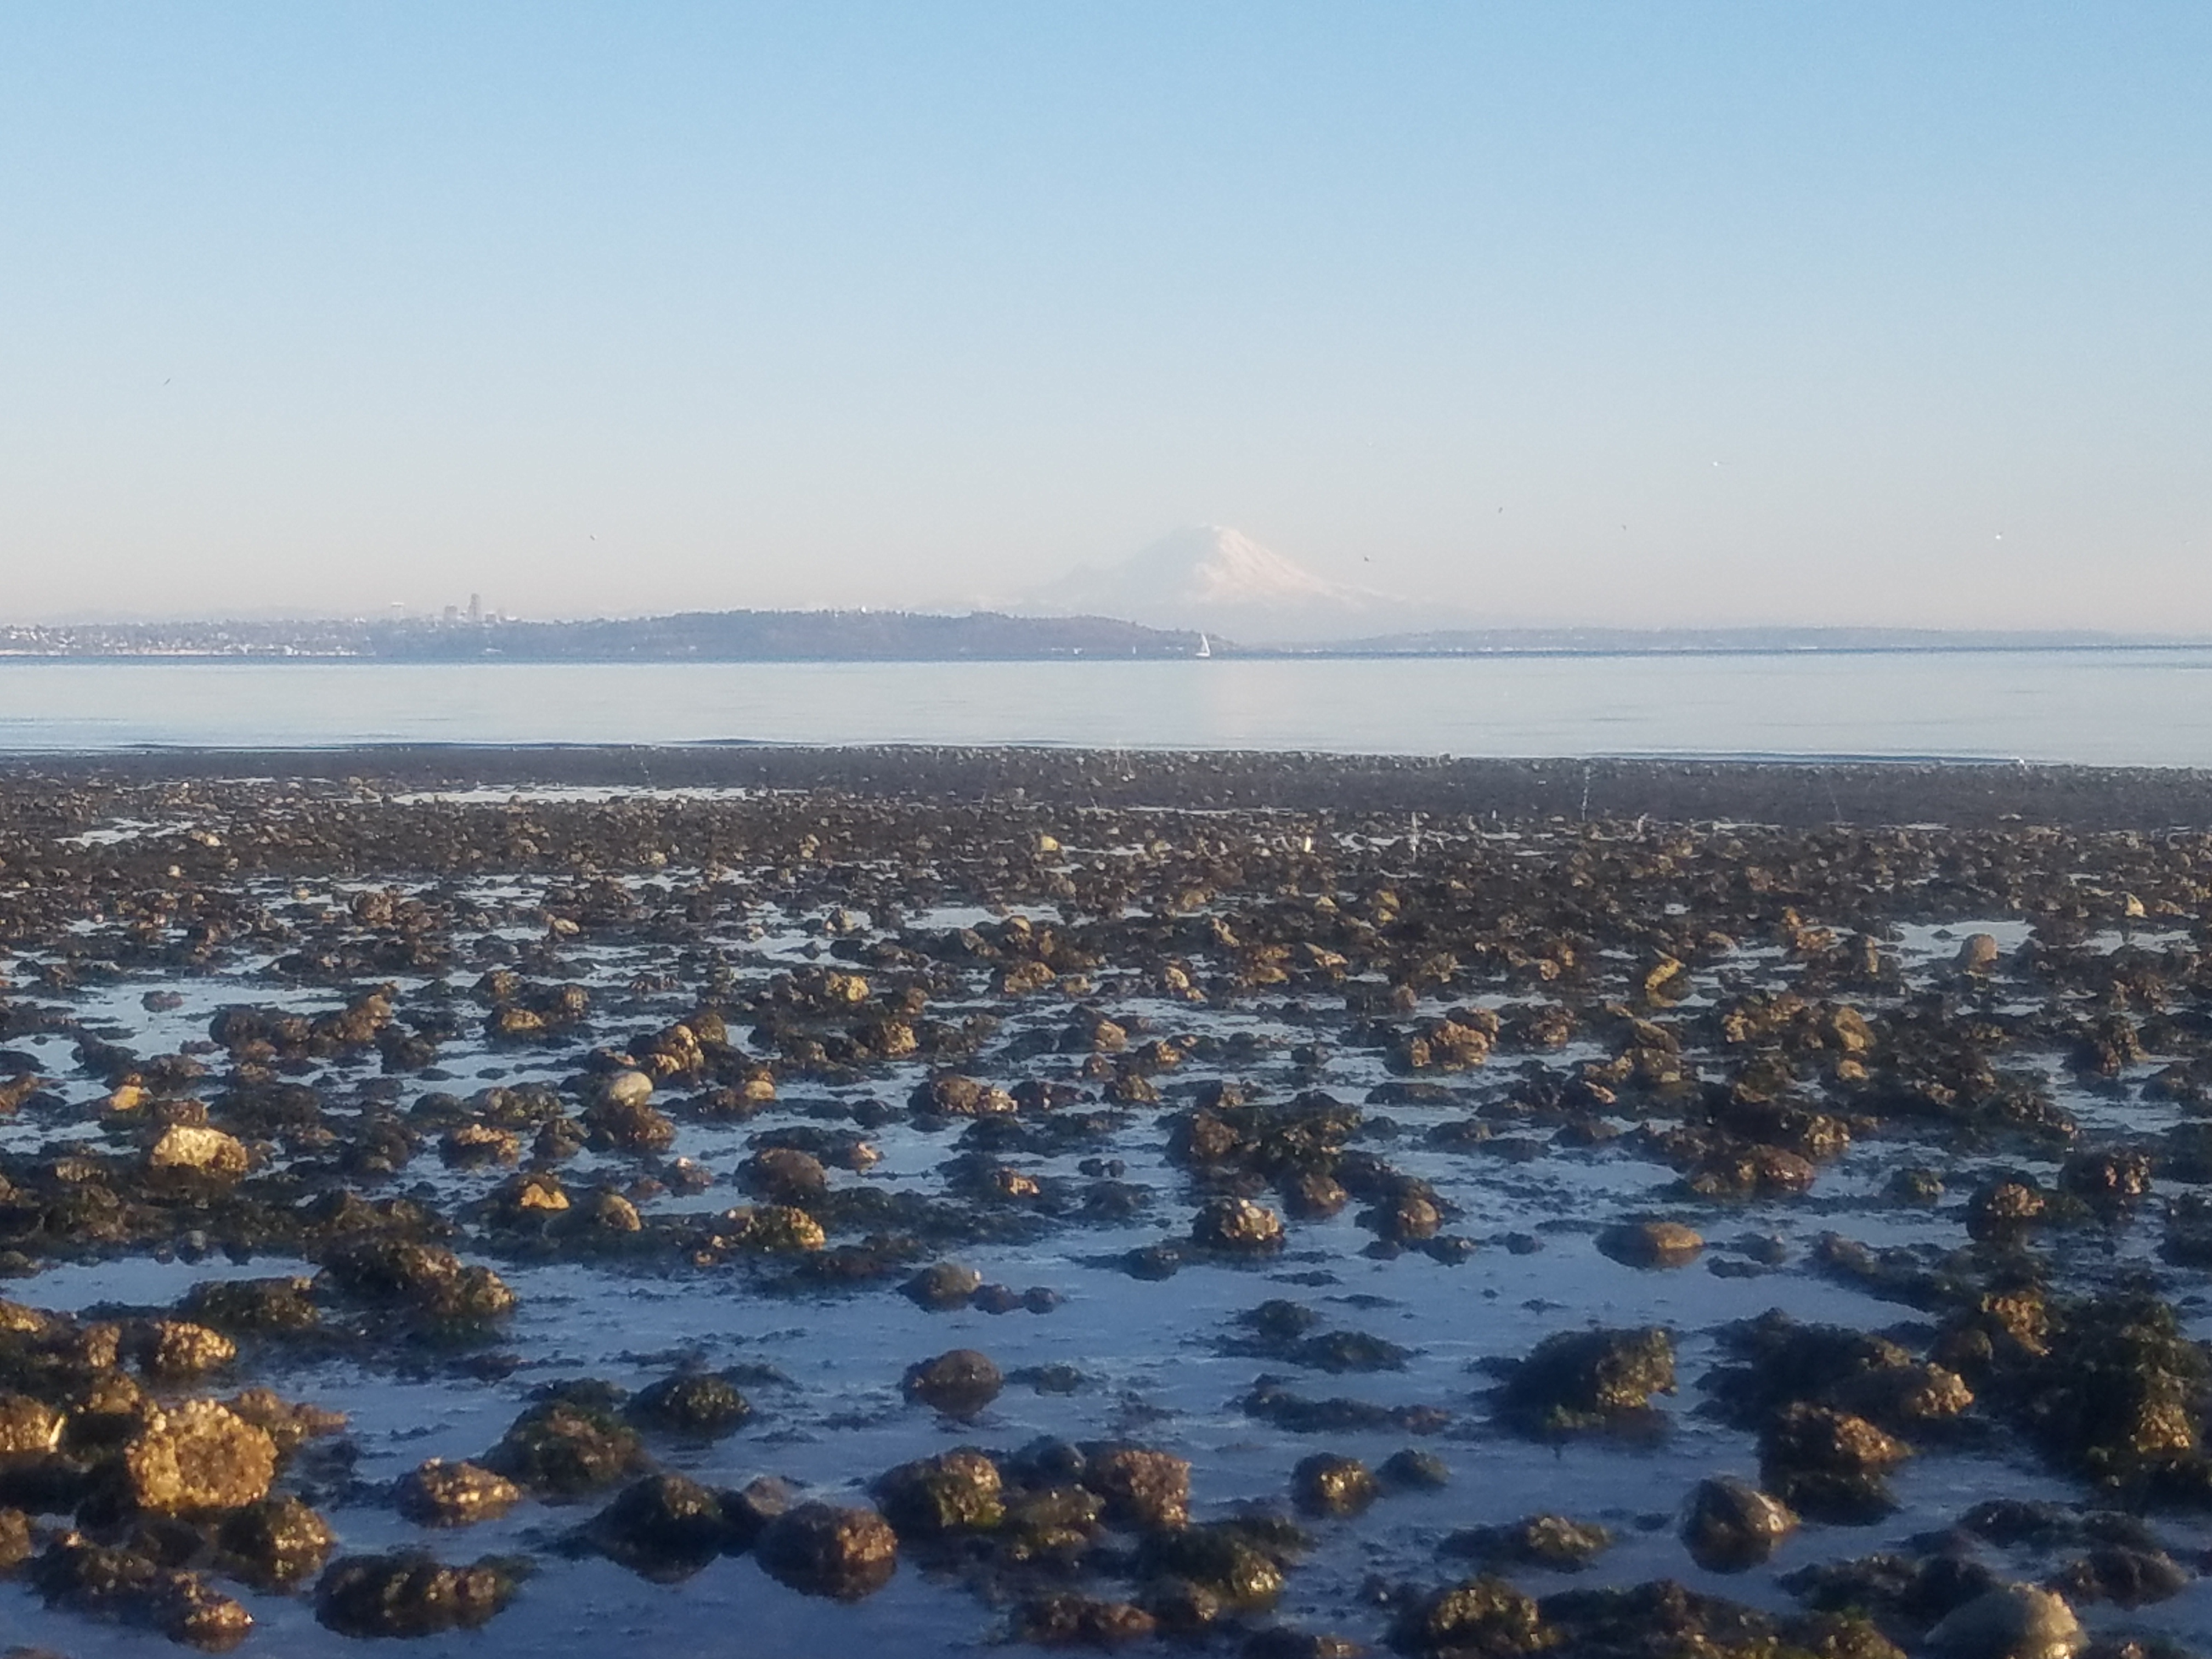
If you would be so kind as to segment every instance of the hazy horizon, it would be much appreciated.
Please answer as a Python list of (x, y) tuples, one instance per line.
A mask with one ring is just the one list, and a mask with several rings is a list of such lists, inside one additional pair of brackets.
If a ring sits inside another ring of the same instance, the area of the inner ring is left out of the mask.
[(427, 612), (468, 600), (537, 617), (824, 605), (956, 609), (1130, 557), (1178, 525), (1232, 524), (1324, 579), (1463, 610), (1486, 625), (1908, 627), (2212, 633), (2212, 474), (2200, 454), (2211, 404), (2212, 111), (2200, 94), (2212, 13), (2191, 7), (1632, 5), (1020, 4), (935, 6), (92, 5), (0, 14), (0, 620)]

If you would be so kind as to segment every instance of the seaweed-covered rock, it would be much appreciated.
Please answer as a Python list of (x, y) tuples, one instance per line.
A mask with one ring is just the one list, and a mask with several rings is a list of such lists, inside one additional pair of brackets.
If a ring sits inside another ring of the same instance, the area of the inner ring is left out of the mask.
[(947, 1311), (967, 1305), (970, 1297), (983, 1285), (982, 1275), (974, 1268), (948, 1261), (940, 1261), (921, 1269), (901, 1285), (901, 1293), (919, 1306), (933, 1311)]
[(0, 1508), (0, 1573), (9, 1572), (31, 1558), (37, 1547), (28, 1516), (21, 1509)]
[[(2028, 1351), (2003, 1379), (2003, 1404), (2028, 1435), (2055, 1460), (2100, 1485), (2160, 1484), (2175, 1469), (2201, 1461), (2200, 1400), (2212, 1382), (2212, 1369), (2201, 1348), (2184, 1337), (2173, 1310), (2150, 1297), (2114, 1297), (2066, 1305), (2017, 1348)], [(2192, 1494), (2200, 1483), (2192, 1478), (2185, 1484)]]
[(160, 1632), (173, 1641), (211, 1651), (228, 1651), (249, 1635), (254, 1621), (241, 1603), (210, 1588), (200, 1577), (133, 1550), (102, 1547), (70, 1532), (58, 1538), (29, 1565), (31, 1584), (49, 1604)]
[(1911, 1448), (1865, 1419), (1832, 1408), (1801, 1402), (1790, 1407), (1769, 1422), (1759, 1437), (1762, 1463), (1790, 1471), (1811, 1470), (1844, 1474), (1878, 1474), (1893, 1468), (1911, 1455)]
[(468, 1566), (448, 1566), (422, 1552), (404, 1552), (343, 1558), (326, 1567), (316, 1588), (315, 1614), (319, 1624), (349, 1637), (425, 1637), (453, 1629), (480, 1627), (509, 1604), (518, 1583), (506, 1565), (489, 1559)]
[(2025, 1584), (2013, 1584), (1990, 1590), (1950, 1612), (1927, 1633), (1926, 1650), (1949, 1659), (2069, 1659), (2087, 1644), (2087, 1638), (2064, 1598), (2055, 1592)]
[(1407, 1447), (1391, 1455), (1378, 1469), (1378, 1475), (1386, 1486), (1406, 1492), (1442, 1490), (1451, 1482), (1449, 1466), (1437, 1455)]
[(1000, 1471), (989, 1457), (973, 1449), (965, 1448), (898, 1466), (886, 1472), (875, 1484), (874, 1493), (884, 1516), (901, 1535), (927, 1538), (957, 1531), (987, 1531), (998, 1527), (1006, 1517)]
[(820, 1222), (805, 1208), (789, 1205), (766, 1204), (736, 1207), (722, 1214), (713, 1236), (717, 1248), (752, 1254), (805, 1254), (826, 1249), (829, 1235)]
[(1899, 1632), (1917, 1635), (1955, 1611), (2002, 1584), (1988, 1565), (1970, 1555), (1943, 1550), (1917, 1559), (1887, 1552), (1848, 1559), (1824, 1561), (1782, 1575), (1777, 1581), (1782, 1588), (1822, 1612), (1863, 1611)]
[(523, 1498), (521, 1487), (502, 1476), (471, 1462), (431, 1459), (400, 1478), (394, 1489), (395, 1505), (400, 1516), (421, 1526), (465, 1527), (503, 1515)]
[(770, 1146), (751, 1154), (740, 1167), (737, 1175), (741, 1184), (756, 1197), (772, 1203), (805, 1205), (823, 1196), (829, 1190), (828, 1173), (821, 1160), (808, 1152), (791, 1147)]
[(1188, 1461), (1161, 1451), (1135, 1447), (1117, 1446), (1089, 1449), (1078, 1474), (1082, 1484), (1105, 1500), (1105, 1518), (1110, 1525), (1132, 1528), (1173, 1528), (1188, 1521), (1191, 1466)]
[(1613, 1545), (1613, 1538), (1607, 1528), (1594, 1522), (1579, 1522), (1556, 1514), (1539, 1514), (1504, 1525), (1460, 1529), (1448, 1535), (1438, 1547), (1439, 1554), (1497, 1565), (1544, 1568), (1566, 1571), (1580, 1571)]
[(1682, 1224), (1662, 1219), (1620, 1223), (1603, 1230), (1596, 1236), (1596, 1246), (1602, 1254), (1625, 1265), (1644, 1268), (1677, 1267), (1692, 1262), (1704, 1249), (1704, 1240), (1697, 1232)]
[(1300, 1461), (1291, 1473), (1291, 1492), (1299, 1507), (1315, 1515), (1353, 1516), (1369, 1508), (1381, 1493), (1381, 1483), (1360, 1460), (1331, 1454), (1316, 1454)]
[(2172, 1599), (2187, 1587), (2191, 1577), (2170, 1555), (2159, 1549), (2108, 1543), (2063, 1565), (2053, 1577), (2053, 1583), (2075, 1601), (2108, 1601), (2126, 1609)]
[(1799, 1524), (1788, 1506), (1738, 1478), (1720, 1477), (1702, 1480), (1692, 1489), (1685, 1510), (1680, 1534), (1694, 1561), (1710, 1571), (1741, 1571), (1766, 1560)]
[(680, 1474), (664, 1474), (647, 1476), (626, 1487), (584, 1528), (584, 1538), (602, 1553), (644, 1577), (671, 1583), (696, 1573), (722, 1552), (732, 1534), (720, 1495)]
[(1425, 1595), (1401, 1612), (1389, 1628), (1389, 1645), (1403, 1653), (1480, 1656), (1486, 1659), (1529, 1653), (1546, 1644), (1538, 1602), (1502, 1579), (1486, 1575)]
[(1279, 1249), (1285, 1241), (1285, 1228), (1279, 1215), (1247, 1199), (1226, 1197), (1210, 1200), (1194, 1219), (1190, 1235), (1192, 1243), (1201, 1249), (1234, 1253), (1264, 1253)]
[(307, 1402), (288, 1401), (268, 1389), (257, 1387), (243, 1389), (222, 1402), (234, 1415), (267, 1433), (275, 1444), (280, 1459), (292, 1455), (307, 1441), (337, 1433), (346, 1426), (347, 1416)]
[(65, 1413), (41, 1400), (25, 1394), (0, 1394), (0, 1461), (40, 1456), (58, 1449), (66, 1421)]
[(1016, 1640), (1040, 1647), (1109, 1648), (1147, 1638), (1157, 1632), (1158, 1622), (1152, 1613), (1130, 1603), (1104, 1601), (1069, 1592), (1057, 1592), (1039, 1596), (1017, 1606), (1011, 1620), (1011, 1632)]
[(483, 1467), (531, 1490), (556, 1497), (577, 1497), (611, 1486), (643, 1465), (646, 1455), (637, 1433), (609, 1412), (580, 1401), (558, 1397), (532, 1405), (519, 1415), (499, 1443), (481, 1461)]
[(237, 1346), (228, 1336), (206, 1326), (190, 1321), (164, 1319), (149, 1322), (132, 1334), (131, 1349), (133, 1356), (149, 1379), (169, 1382), (191, 1381), (227, 1367), (237, 1359)]
[(178, 1304), (180, 1315), (196, 1323), (233, 1334), (295, 1331), (310, 1328), (319, 1322), (319, 1312), (311, 1297), (312, 1279), (289, 1276), (252, 1279), (205, 1281), (194, 1285)]
[(896, 1572), (898, 1540), (890, 1525), (875, 1511), (810, 1501), (787, 1510), (768, 1523), (755, 1541), (752, 1552), (764, 1571), (783, 1584), (801, 1593), (841, 1600), (859, 1600), (882, 1588)]
[(686, 1371), (672, 1375), (643, 1389), (625, 1403), (625, 1413), (632, 1420), (654, 1429), (700, 1439), (718, 1439), (734, 1432), (752, 1416), (752, 1407), (729, 1380), (709, 1373)]
[(336, 1543), (335, 1535), (321, 1515), (295, 1496), (285, 1495), (263, 1499), (234, 1510), (224, 1517), (216, 1533), (216, 1543), (227, 1571), (266, 1589), (300, 1583), (321, 1570)]
[(149, 1171), (164, 1173), (185, 1172), (223, 1182), (235, 1181), (252, 1168), (252, 1155), (243, 1142), (224, 1131), (207, 1127), (177, 1123), (167, 1127), (146, 1152), (146, 1164)]
[(970, 1077), (942, 1073), (915, 1088), (910, 1101), (915, 1112), (947, 1116), (983, 1118), (1012, 1115), (1018, 1109), (1015, 1100), (1003, 1090)]
[(1139, 1577), (1149, 1580), (1176, 1579), (1200, 1586), (1231, 1609), (1249, 1610), (1270, 1607), (1279, 1595), (1285, 1581), (1280, 1562), (1232, 1522), (1164, 1529), (1146, 1534), (1139, 1545), (1137, 1565)]
[(1611, 1417), (1646, 1407), (1653, 1393), (1672, 1392), (1674, 1386), (1674, 1351), (1668, 1333), (1657, 1327), (1636, 1329), (1595, 1329), (1557, 1334), (1542, 1340), (1508, 1376), (1499, 1398), (1506, 1419), (1531, 1429), (1555, 1431), (1601, 1425)]
[(125, 1448), (122, 1465), (130, 1498), (140, 1510), (163, 1514), (191, 1515), (238, 1508), (266, 1496), (276, 1471), (278, 1451), (269, 1432), (213, 1401), (193, 1400), (167, 1412), (157, 1408)]
[(449, 1249), (410, 1240), (380, 1237), (339, 1247), (326, 1258), (316, 1285), (356, 1299), (380, 1306), (403, 1307), (435, 1319), (459, 1322), (487, 1322), (506, 1316), (516, 1304), (513, 1291), (489, 1267), (465, 1266)]
[(997, 1365), (981, 1352), (957, 1348), (909, 1366), (902, 1377), (902, 1389), (906, 1397), (956, 1418), (971, 1417), (987, 1408), (1003, 1389), (1004, 1378)]

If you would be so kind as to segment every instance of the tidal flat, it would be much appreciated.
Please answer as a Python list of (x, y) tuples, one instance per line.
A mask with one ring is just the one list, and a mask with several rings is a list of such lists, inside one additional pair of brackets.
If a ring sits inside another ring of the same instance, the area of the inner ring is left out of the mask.
[(346, 1654), (379, 1636), (454, 1656), (571, 1646), (690, 1653), (954, 1655), (1000, 1644), (1249, 1655), (1875, 1656), (2212, 1652), (2212, 792), (2198, 774), (2012, 768), (1395, 762), (1313, 757), (736, 750), (132, 756), (0, 767), (0, 1632), (51, 1652)]

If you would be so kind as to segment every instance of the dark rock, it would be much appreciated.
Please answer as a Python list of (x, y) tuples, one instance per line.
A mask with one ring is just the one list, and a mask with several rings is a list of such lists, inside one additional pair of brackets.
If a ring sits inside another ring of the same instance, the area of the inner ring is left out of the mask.
[(584, 1536), (596, 1550), (644, 1577), (663, 1583), (678, 1582), (696, 1573), (721, 1553), (732, 1537), (722, 1497), (684, 1476), (665, 1474), (645, 1477), (625, 1488), (584, 1528)]
[(1212, 1200), (1203, 1206), (1191, 1225), (1191, 1242), (1200, 1249), (1236, 1253), (1262, 1253), (1281, 1249), (1285, 1235), (1281, 1218), (1267, 1208), (1246, 1199), (1223, 1198)]
[(1150, 1580), (1175, 1579), (1194, 1584), (1213, 1595), (1227, 1607), (1247, 1611), (1270, 1607), (1282, 1590), (1285, 1577), (1280, 1562), (1231, 1524), (1190, 1525), (1147, 1533), (1139, 1546), (1137, 1570), (1140, 1577)]
[(1364, 1464), (1356, 1459), (1328, 1454), (1316, 1454), (1300, 1461), (1292, 1471), (1291, 1491), (1294, 1502), (1310, 1513), (1340, 1516), (1355, 1515), (1369, 1508), (1381, 1493), (1381, 1483)]
[(670, 1376), (641, 1390), (625, 1404), (625, 1415), (644, 1426), (699, 1439), (718, 1439), (734, 1432), (752, 1416), (752, 1407), (728, 1380), (713, 1374), (686, 1371)]
[(1442, 1555), (1495, 1565), (1543, 1568), (1579, 1572), (1613, 1542), (1611, 1532), (1601, 1524), (1578, 1522), (1555, 1514), (1530, 1516), (1510, 1524), (1455, 1530), (1437, 1547)]
[(1449, 1486), (1451, 1478), (1449, 1466), (1437, 1455), (1408, 1448), (1392, 1454), (1376, 1471), (1385, 1486), (1402, 1491), (1436, 1491)]
[(2054, 1575), (2054, 1585), (2076, 1601), (2108, 1601), (2126, 1609), (2166, 1601), (2181, 1593), (2190, 1582), (2190, 1575), (2165, 1552), (2109, 1544), (2065, 1565)]
[(1631, 1330), (1601, 1329), (1561, 1333), (1543, 1340), (1512, 1372), (1501, 1392), (1500, 1405), (1510, 1419), (1534, 1429), (1556, 1431), (1601, 1425), (1608, 1417), (1646, 1407), (1653, 1393), (1674, 1391), (1674, 1351), (1667, 1332), (1656, 1327)]
[(917, 1272), (900, 1287), (901, 1293), (921, 1307), (934, 1311), (950, 1311), (966, 1305), (982, 1284), (981, 1275), (975, 1269), (951, 1262), (938, 1262)]
[(2068, 1659), (2087, 1644), (2087, 1638), (2064, 1598), (2051, 1591), (2017, 1583), (1990, 1590), (1946, 1615), (1927, 1633), (1926, 1650), (1949, 1659)]
[(763, 1476), (734, 1491), (724, 1491), (720, 1495), (726, 1537), (726, 1548), (735, 1552), (750, 1548), (769, 1524), (793, 1506), (797, 1493), (787, 1483), (774, 1476)]
[(1695, 1260), (1704, 1249), (1704, 1239), (1687, 1226), (1671, 1221), (1649, 1220), (1625, 1223), (1604, 1229), (1597, 1235), (1596, 1244), (1600, 1252), (1625, 1265), (1644, 1268), (1682, 1267)]
[(1105, 1519), (1112, 1525), (1138, 1528), (1171, 1528), (1185, 1525), (1188, 1516), (1190, 1462), (1166, 1453), (1139, 1448), (1111, 1447), (1088, 1451), (1079, 1480), (1106, 1501)]
[(511, 1312), (516, 1302), (513, 1292), (489, 1268), (464, 1266), (449, 1249), (404, 1239), (373, 1238), (341, 1247), (326, 1258), (315, 1285), (373, 1304), (408, 1308), (441, 1321), (477, 1322), (498, 1319)]
[(1535, 1601), (1499, 1578), (1486, 1575), (1430, 1594), (1404, 1609), (1393, 1622), (1388, 1638), (1392, 1648), (1407, 1654), (1510, 1656), (1531, 1652), (1546, 1644), (1538, 1605)]
[(70, 1532), (58, 1538), (30, 1563), (27, 1575), (33, 1589), (49, 1603), (89, 1615), (158, 1631), (173, 1641), (211, 1651), (228, 1651), (248, 1635), (254, 1622), (242, 1604), (210, 1589), (199, 1577), (133, 1550), (104, 1547)]
[(1786, 1505), (1734, 1476), (1699, 1481), (1687, 1500), (1680, 1535), (1694, 1560), (1709, 1571), (1739, 1572), (1765, 1561), (1797, 1526), (1797, 1519)]
[(1000, 1395), (1005, 1381), (997, 1365), (986, 1356), (974, 1350), (955, 1349), (908, 1367), (901, 1385), (905, 1396), (955, 1418), (972, 1417), (988, 1407)]
[(805, 1594), (842, 1600), (860, 1600), (882, 1588), (896, 1572), (898, 1540), (890, 1525), (876, 1512), (810, 1501), (787, 1510), (767, 1523), (752, 1547), (762, 1568), (782, 1584)]
[(343, 1558), (325, 1569), (316, 1588), (317, 1621), (339, 1634), (361, 1638), (387, 1637), (419, 1638), (450, 1630), (478, 1628), (507, 1606), (518, 1585), (509, 1568), (489, 1559), (466, 1567), (447, 1566), (424, 1553), (398, 1551), (392, 1553)]
[(170, 1412), (156, 1408), (123, 1450), (123, 1471), (131, 1500), (140, 1510), (158, 1513), (189, 1515), (234, 1509), (262, 1498), (268, 1492), (276, 1471), (278, 1450), (269, 1432), (214, 1401), (191, 1399)]
[(217, 1528), (216, 1542), (227, 1570), (258, 1586), (273, 1589), (301, 1582), (319, 1571), (336, 1543), (335, 1535), (320, 1514), (297, 1498), (287, 1495), (264, 1499), (229, 1512)]
[(534, 1492), (557, 1497), (577, 1497), (610, 1486), (641, 1467), (647, 1459), (637, 1433), (606, 1410), (557, 1397), (528, 1407), (514, 1421), (501, 1441), (481, 1461), (483, 1467)]
[(455, 1527), (470, 1525), (501, 1516), (523, 1498), (520, 1487), (499, 1474), (471, 1462), (432, 1459), (400, 1478), (395, 1487), (395, 1504), (402, 1516), (423, 1527)]
[(879, 1478), (873, 1491), (884, 1517), (902, 1536), (929, 1538), (956, 1531), (986, 1531), (997, 1528), (1006, 1517), (1000, 1470), (988, 1456), (971, 1449), (962, 1449), (896, 1467)]
[(1129, 1603), (1103, 1601), (1068, 1592), (1057, 1592), (1025, 1601), (1014, 1609), (1010, 1629), (1015, 1640), (1041, 1647), (1112, 1647), (1151, 1638), (1158, 1626), (1152, 1613)]

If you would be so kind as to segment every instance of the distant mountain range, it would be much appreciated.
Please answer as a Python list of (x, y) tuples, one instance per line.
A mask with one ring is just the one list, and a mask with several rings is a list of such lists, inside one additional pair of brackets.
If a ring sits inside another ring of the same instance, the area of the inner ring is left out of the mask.
[(1097, 658), (1191, 658), (1204, 648), (1199, 634), (1153, 629), (1108, 617), (1019, 617), (987, 611), (959, 615), (856, 610), (682, 613), (656, 617), (561, 622), (466, 621), (258, 622), (0, 628), (0, 655), (47, 657), (164, 657), (337, 658), (427, 662), (497, 659), (541, 661), (1016, 660)]
[(2072, 631), (2006, 632), (1885, 628), (1486, 628), (1451, 609), (1326, 580), (1225, 526), (1179, 530), (1115, 567), (1079, 568), (998, 608), (954, 613), (872, 610), (702, 611), (640, 618), (531, 622), (447, 613), (443, 620), (228, 621), (0, 627), (0, 656), (338, 658), (421, 662), (495, 659), (551, 661), (1017, 660), (1192, 658), (1200, 656), (1607, 654), (2085, 648), (2200, 643)]
[(1155, 629), (1113, 618), (845, 611), (700, 612), (645, 618), (562, 622), (467, 623), (332, 621), (0, 627), (0, 659), (359, 659), (421, 663), (477, 661), (659, 662), (1022, 660), (1358, 656), (1739, 653), (2117, 648), (2202, 644), (2084, 633), (2009, 633), (1882, 629), (1468, 629), (1395, 634), (1300, 644), (1253, 645), (1206, 630)]

